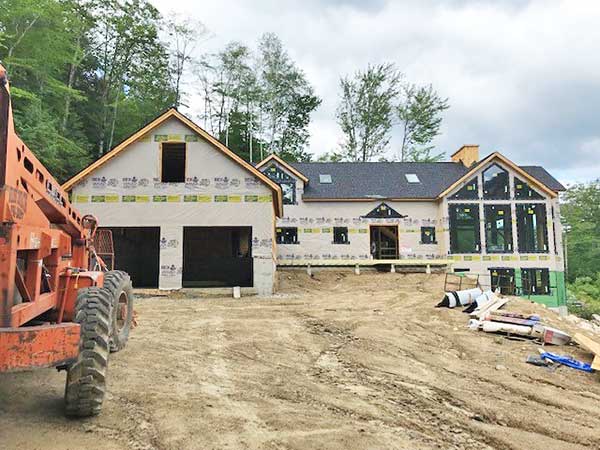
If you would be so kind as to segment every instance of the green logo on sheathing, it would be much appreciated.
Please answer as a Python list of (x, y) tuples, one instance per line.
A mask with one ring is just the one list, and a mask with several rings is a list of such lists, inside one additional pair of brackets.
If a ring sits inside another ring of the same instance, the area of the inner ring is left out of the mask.
[(197, 195), (184, 195), (184, 202), (197, 202), (198, 200), (198, 199)]
[(105, 196), (103, 195), (92, 195), (91, 200), (91, 201), (95, 203), (98, 202), (105, 202)]
[(153, 202), (166, 202), (167, 200), (167, 196), (165, 195), (154, 195), (153, 198)]
[(258, 202), (258, 195), (245, 195), (244, 197), (244, 201), (247, 202)]
[(123, 195), (122, 198), (122, 202), (135, 202), (136, 200), (136, 196), (134, 195)]
[(217, 202), (228, 202), (228, 196), (226, 195), (215, 195), (214, 197), (214, 201)]

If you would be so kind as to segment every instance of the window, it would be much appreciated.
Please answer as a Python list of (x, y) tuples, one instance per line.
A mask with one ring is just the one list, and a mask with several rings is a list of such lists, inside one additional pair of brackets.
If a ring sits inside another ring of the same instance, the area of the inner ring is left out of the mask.
[(485, 219), (486, 247), (487, 253), (508, 253), (513, 251), (511, 211), (510, 205), (484, 205)]
[(417, 175), (413, 173), (408, 173), (410, 174), (405, 174), (405, 177), (408, 183), (420, 183), (420, 180)]
[(346, 227), (334, 227), (333, 230), (333, 243), (336, 244), (349, 244), (348, 232), (348, 228)]
[(504, 295), (515, 295), (515, 270), (511, 268), (490, 268), (491, 288), (494, 292), (498, 288), (500, 289), (500, 293)]
[(451, 253), (480, 253), (479, 208), (477, 204), (451, 204), (449, 207), (450, 229), (450, 241)]
[(478, 198), (478, 178), (476, 177), (469, 181), (458, 191), (450, 197), (450, 199), (463, 200), (473, 200)]
[(483, 172), (483, 197), (486, 199), (510, 199), (509, 184), (509, 175), (507, 171), (494, 164)]
[(395, 210), (385, 203), (381, 203), (381, 204), (368, 213), (364, 218), (406, 218), (407, 216), (399, 213)]
[(296, 186), (295, 182), (281, 182), (278, 184), (282, 187), (283, 201), (283, 205), (291, 205), (296, 204), (296, 194), (295, 190)]
[(548, 253), (548, 239), (546, 221), (546, 208), (544, 204), (516, 204), (518, 245), (520, 253)]
[(550, 295), (551, 291), (550, 288), (549, 273), (548, 269), (529, 268), (527, 269), (521, 269), (522, 289), (524, 295)]
[(435, 227), (421, 227), (421, 244), (436, 244)]
[(277, 244), (298, 244), (298, 233), (296, 227), (282, 227), (276, 229), (276, 240)]
[(330, 174), (320, 174), (319, 177), (319, 182), (322, 184), (331, 184), (332, 182), (332, 178)]
[(283, 205), (289, 205), (296, 204), (296, 180), (285, 172), (275, 165), (272, 164), (266, 168), (263, 173), (270, 179), (275, 182), (281, 187), (283, 196)]
[(185, 182), (186, 148), (186, 143), (162, 143), (161, 160), (161, 181), (167, 183), (181, 183)]
[(536, 199), (540, 200), (544, 197), (534, 190), (526, 183), (515, 177), (514, 181), (515, 199)]

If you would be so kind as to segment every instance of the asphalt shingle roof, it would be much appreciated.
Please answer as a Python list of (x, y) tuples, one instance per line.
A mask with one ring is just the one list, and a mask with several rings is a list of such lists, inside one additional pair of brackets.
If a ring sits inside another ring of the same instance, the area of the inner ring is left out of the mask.
[[(342, 199), (377, 198), (419, 199), (433, 199), (469, 171), (462, 164), (450, 162), (424, 163), (406, 162), (340, 162), (328, 163), (313, 162), (309, 163), (291, 163), (292, 167), (299, 171), (309, 179), (309, 184), (305, 186), (304, 199)], [(564, 190), (563, 186), (546, 171), (542, 167), (534, 166), (526, 166), (522, 168), (551, 189), (557, 191)], [(319, 182), (320, 174), (331, 174), (332, 184), (324, 184)], [(416, 174), (421, 183), (408, 183), (405, 174)]]

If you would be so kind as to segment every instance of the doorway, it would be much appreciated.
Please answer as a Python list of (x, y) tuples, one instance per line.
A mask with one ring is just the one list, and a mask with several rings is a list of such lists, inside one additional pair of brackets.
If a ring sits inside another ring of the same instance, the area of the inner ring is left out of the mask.
[(159, 270), (160, 236), (160, 227), (107, 227), (103, 229), (111, 230), (114, 248), (114, 269), (125, 271), (130, 275), (133, 287), (138, 288), (158, 288)]
[(183, 240), (183, 276), (182, 283), (183, 287), (253, 287), (252, 231), (252, 227), (184, 227)]
[(399, 259), (398, 226), (370, 226), (370, 244), (371, 246), (370, 251), (374, 259)]

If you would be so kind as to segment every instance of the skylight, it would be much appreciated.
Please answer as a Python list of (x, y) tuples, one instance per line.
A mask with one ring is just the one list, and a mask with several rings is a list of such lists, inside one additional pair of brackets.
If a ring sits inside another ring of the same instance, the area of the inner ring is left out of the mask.
[(319, 182), (322, 184), (331, 184), (332, 182), (332, 178), (330, 174), (319, 174)]
[(405, 174), (405, 176), (408, 183), (420, 183), (420, 180), (416, 174), (412, 173)]

